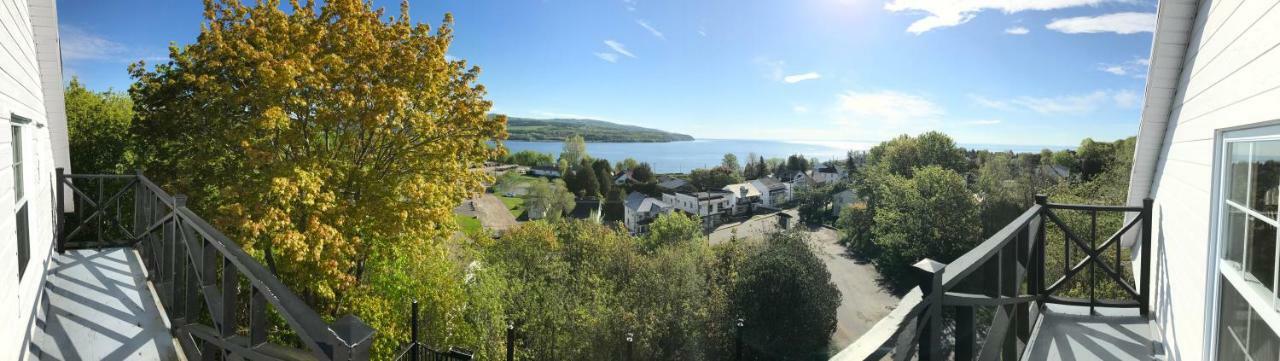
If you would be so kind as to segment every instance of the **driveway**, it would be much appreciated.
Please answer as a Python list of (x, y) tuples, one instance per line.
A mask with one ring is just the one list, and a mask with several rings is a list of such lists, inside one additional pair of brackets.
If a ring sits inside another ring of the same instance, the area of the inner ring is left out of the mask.
[[(870, 263), (861, 263), (845, 254), (845, 248), (837, 243), (839, 237), (837, 231), (828, 227), (811, 228), (798, 224), (802, 231), (809, 235), (813, 251), (825, 264), (832, 277), (832, 281), (842, 295), (842, 301), (837, 310), (837, 328), (832, 337), (832, 348), (835, 352), (846, 347), (873, 326), (896, 306), (899, 299), (880, 287), (878, 282), (879, 274)], [(758, 238), (777, 228), (777, 214), (755, 216), (745, 221), (726, 224), (719, 227), (709, 236), (709, 242), (716, 244), (728, 241), (736, 230), (738, 239)], [(786, 211), (795, 216), (794, 211)]]
[(489, 193), (484, 193), (479, 197), (465, 200), (462, 205), (456, 208), (455, 213), (476, 217), (484, 228), (492, 231), (503, 232), (516, 225), (517, 221), (503, 202), (493, 194)]

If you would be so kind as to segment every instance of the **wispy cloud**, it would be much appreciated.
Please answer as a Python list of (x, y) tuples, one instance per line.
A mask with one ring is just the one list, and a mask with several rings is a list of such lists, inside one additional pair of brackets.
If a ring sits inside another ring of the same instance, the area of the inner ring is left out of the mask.
[(1047, 29), (1069, 34), (1088, 33), (1103, 33), (1108, 32), (1120, 34), (1131, 34), (1154, 31), (1155, 27), (1156, 17), (1154, 13), (1124, 12), (1091, 17), (1087, 16), (1061, 19), (1056, 19), (1046, 25)]
[(629, 11), (636, 11), (636, 0), (622, 0), (623, 3), (625, 8)]
[(164, 61), (167, 57), (153, 53), (152, 54), (132, 48), (126, 45), (106, 38), (72, 25), (60, 25), (59, 34), (63, 59), (67, 61), (99, 61), (129, 63), (140, 60), (155, 61)]
[(987, 120), (977, 120), (966, 122), (966, 124), (971, 125), (993, 125), (1000, 124), (1002, 120), (989, 119)]
[(938, 28), (955, 26), (966, 23), (974, 18), (981, 12), (987, 10), (995, 10), (1010, 14), (1026, 11), (1044, 11), (1083, 6), (1091, 6), (1100, 4), (1108, 0), (892, 0), (885, 5), (885, 9), (892, 12), (900, 12), (923, 13), (924, 17), (914, 22), (906, 30), (917, 35)]
[(636, 56), (632, 53), (621, 43), (614, 40), (607, 40), (603, 42), (614, 51), (622, 55), (632, 58), (636, 58)]
[(807, 106), (801, 105), (793, 105), (792, 109), (794, 113), (799, 114), (806, 114), (810, 112), (810, 110)]
[(864, 92), (848, 91), (838, 95), (837, 109), (842, 114), (863, 119), (895, 122), (915, 119), (932, 118), (944, 115), (942, 108), (922, 96), (887, 90), (882, 91)]
[(636, 23), (645, 29), (657, 38), (665, 40), (664, 34), (652, 26), (644, 20), (636, 20)]
[(706, 37), (707, 35), (705, 28), (700, 27), (697, 32), (701, 37)]
[(1100, 64), (1098, 69), (1102, 71), (1116, 75), (1124, 76), (1125, 75), (1132, 75), (1136, 77), (1141, 77), (1148, 67), (1150, 62), (1148, 58), (1137, 58), (1126, 62), (1118, 63), (1106, 63)]
[(791, 84), (803, 81), (809, 80), (813, 80), (821, 78), (820, 74), (816, 72), (806, 72), (808, 73), (797, 74), (785, 76), (782, 80), (787, 83)]
[(996, 100), (977, 95), (970, 95), (971, 100), (976, 104), (982, 107), (1004, 111), (1028, 111), (1047, 115), (1062, 114), (1088, 114), (1104, 107), (1133, 108), (1141, 101), (1141, 97), (1136, 92), (1128, 90), (1099, 90), (1088, 93), (1069, 95), (1045, 97), (1021, 96), (1005, 100)]
[(599, 53), (594, 53), (595, 56), (607, 62), (612, 63), (617, 63), (619, 55), (615, 53), (605, 52), (601, 52)]
[(1016, 35), (1025, 35), (1029, 33), (1029, 29), (1025, 27), (1021, 26), (1016, 26), (1008, 28), (1003, 31), (1007, 34)]

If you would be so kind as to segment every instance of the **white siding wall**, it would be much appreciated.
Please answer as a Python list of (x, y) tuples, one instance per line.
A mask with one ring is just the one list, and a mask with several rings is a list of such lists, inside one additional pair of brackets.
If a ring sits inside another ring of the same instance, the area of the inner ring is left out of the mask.
[(1212, 280), (1211, 262), (1214, 171), (1217, 133), (1224, 129), (1280, 120), (1280, 30), (1280, 8), (1275, 0), (1203, 0), (1200, 5), (1164, 141), (1156, 167), (1151, 193), (1155, 200), (1156, 254), (1154, 293), (1157, 319), (1171, 360), (1198, 360), (1205, 356), (1211, 311), (1216, 296), (1209, 293)]
[[(36, 45), (37, 31), (33, 25), (32, 11), (43, 12), (47, 9), (48, 18), (36, 22), (52, 23), (56, 26), (52, 10), (52, 0), (0, 0), (0, 125), (3, 129), (0, 133), (0, 291), (0, 321), (0, 358), (14, 361), (25, 357), (32, 317), (39, 295), (53, 240), (53, 198), (54, 152), (51, 146), (50, 128), (65, 129), (65, 118), (50, 119), (45, 108), (46, 81), (41, 70), (41, 61), (45, 60)], [(31, 259), (21, 280), (18, 276), (14, 186), (11, 145), (11, 113), (32, 120), (23, 126), (25, 195), (28, 205), (31, 246)], [(61, 79), (54, 77), (55, 91), (61, 93)]]

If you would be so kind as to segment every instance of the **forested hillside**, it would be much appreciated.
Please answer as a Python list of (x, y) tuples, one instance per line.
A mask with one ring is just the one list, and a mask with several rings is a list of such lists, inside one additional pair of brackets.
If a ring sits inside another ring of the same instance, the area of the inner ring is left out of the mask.
[(541, 141), (562, 141), (571, 135), (578, 134), (582, 136), (589, 142), (659, 142), (688, 141), (695, 140), (692, 136), (643, 127), (619, 124), (597, 120), (585, 119), (539, 119), (508, 117), (508, 140)]

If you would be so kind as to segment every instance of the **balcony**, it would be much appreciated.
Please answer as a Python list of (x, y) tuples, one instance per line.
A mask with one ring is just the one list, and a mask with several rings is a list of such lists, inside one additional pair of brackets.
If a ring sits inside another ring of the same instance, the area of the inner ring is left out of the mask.
[[(353, 315), (329, 322), (308, 306), (269, 271), (237, 245), (185, 206), (185, 196), (168, 194), (143, 175), (68, 175), (58, 168), (58, 193), (57, 253), (47, 272), (47, 282), (37, 326), (31, 330), (33, 359), (79, 360), (176, 359), (179, 354), (187, 359), (279, 359), (368, 360), (374, 331)], [(64, 209), (64, 198), (70, 197), (75, 208)]]
[[(948, 265), (925, 259), (914, 265), (920, 284), (904, 296), (895, 310), (831, 360), (1015, 360), (1152, 360), (1160, 348), (1153, 340), (1149, 317), (1150, 286), (1145, 282), (1135, 285), (1133, 281), (1150, 279), (1151, 199), (1145, 200), (1142, 206), (1094, 206), (1049, 203), (1045, 197), (1037, 196), (1036, 204), (987, 240)], [(1142, 257), (1130, 257), (1130, 249), (1121, 245), (1126, 239), (1139, 243)], [(1100, 225), (1116, 225), (1116, 230), (1106, 239), (1099, 238)]]

